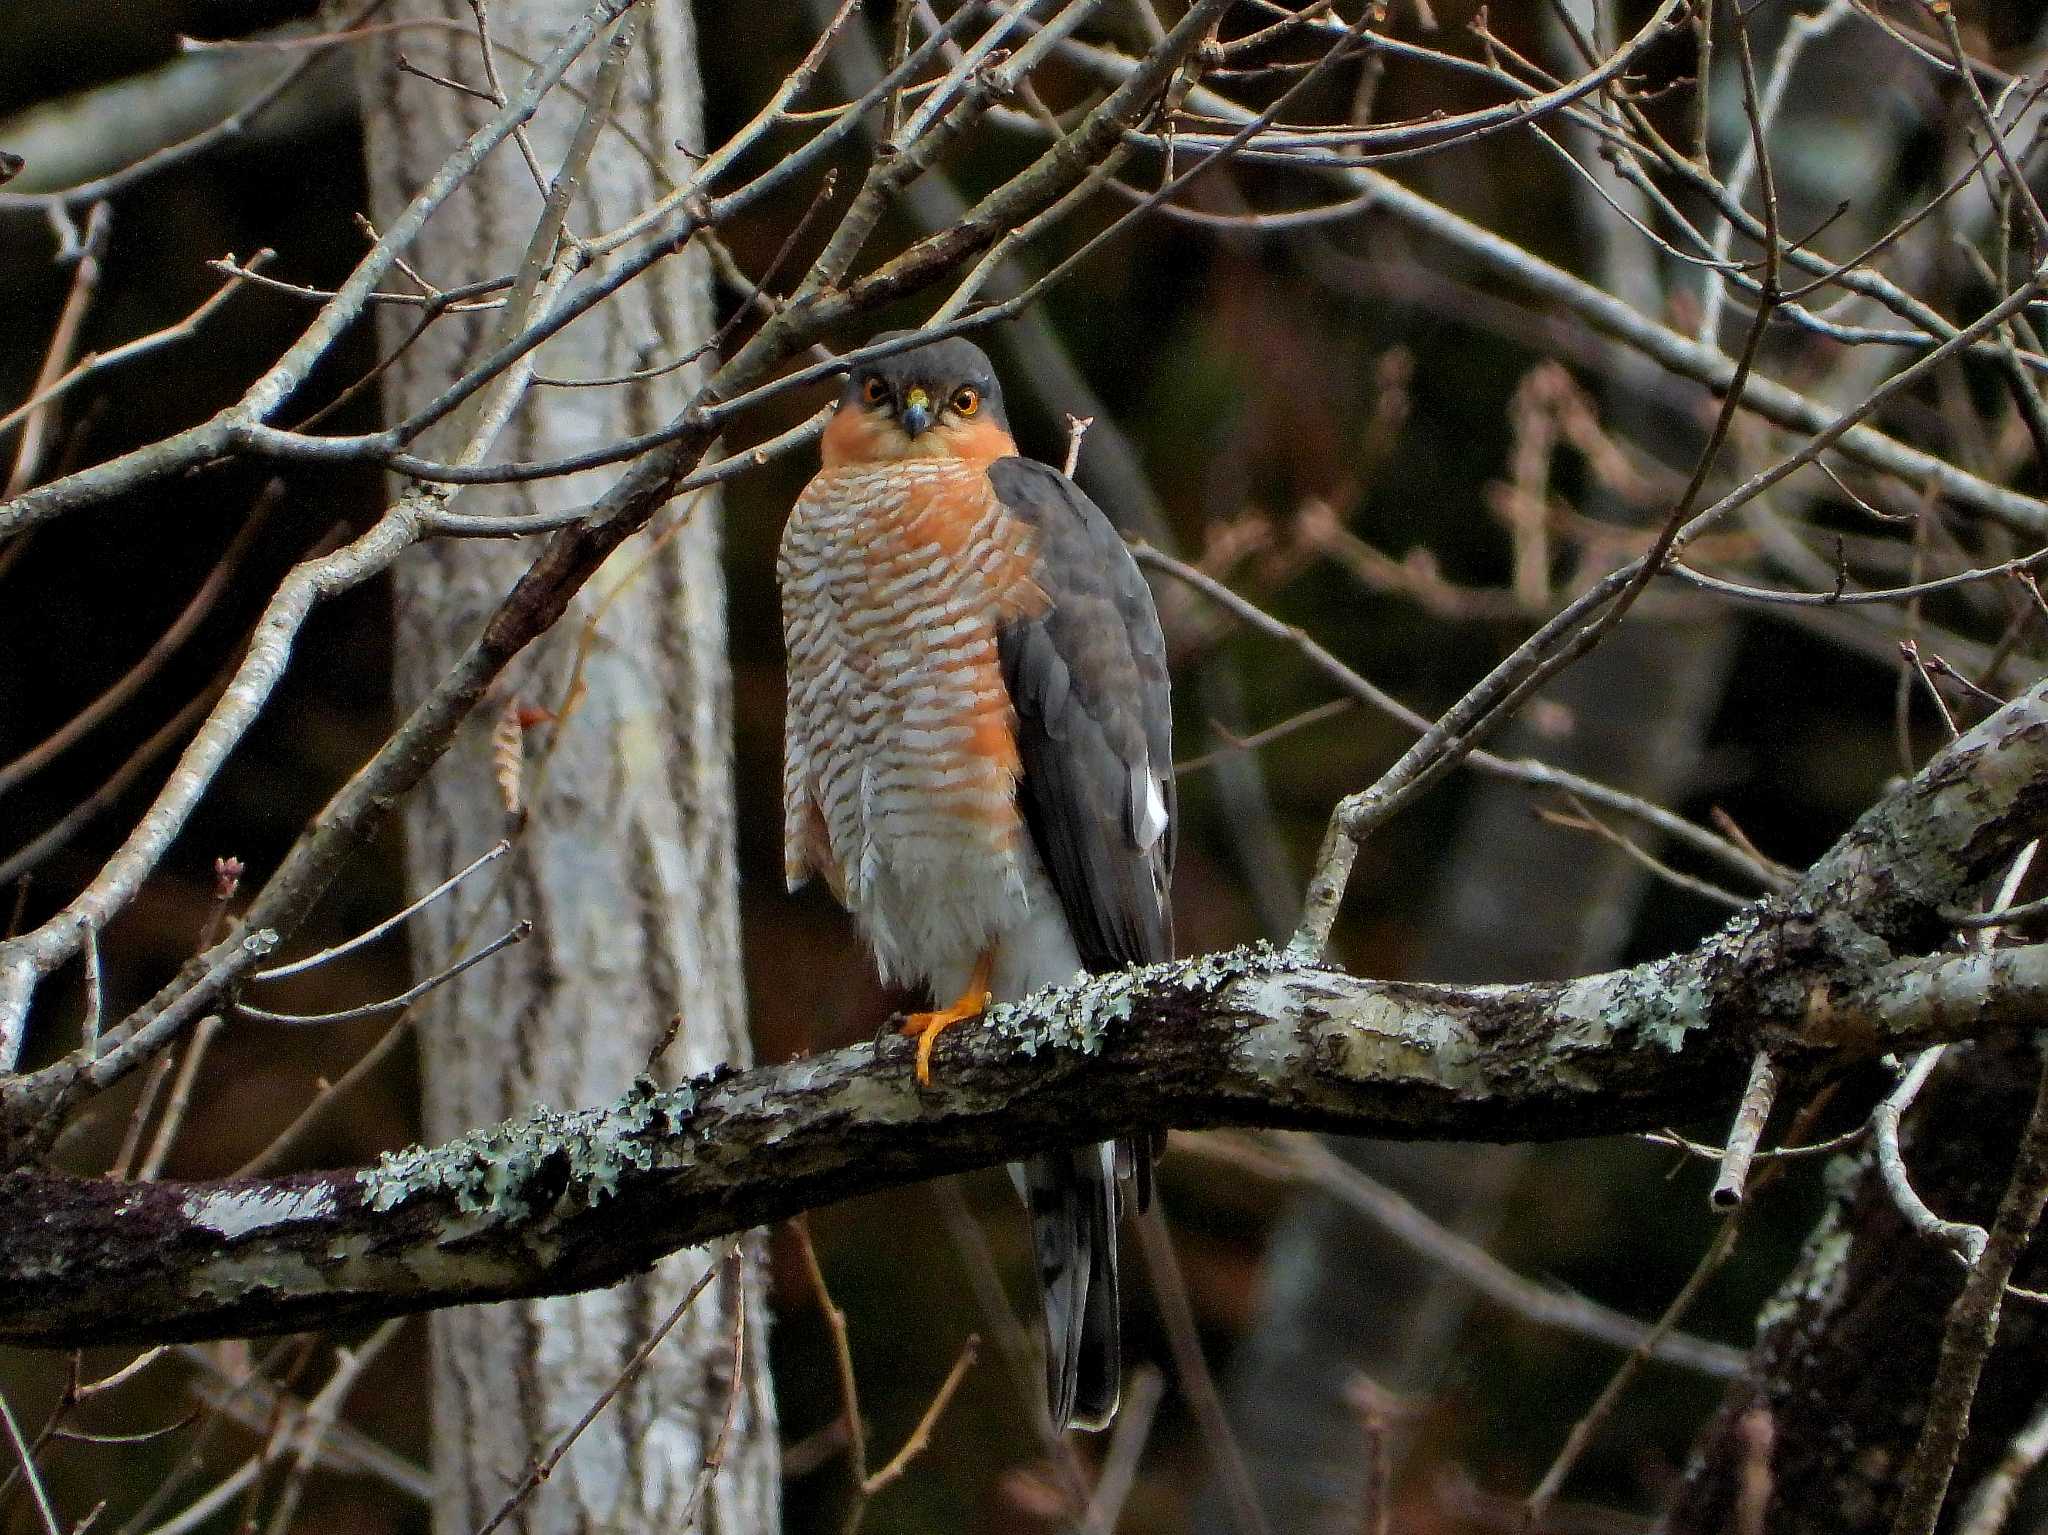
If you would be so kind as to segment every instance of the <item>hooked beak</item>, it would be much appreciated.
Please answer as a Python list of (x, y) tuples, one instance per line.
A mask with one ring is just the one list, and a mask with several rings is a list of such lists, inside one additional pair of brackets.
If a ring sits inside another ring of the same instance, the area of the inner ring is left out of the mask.
[(899, 419), (900, 425), (907, 435), (914, 438), (920, 435), (931, 426), (934, 416), (928, 393), (923, 388), (912, 388), (905, 396)]

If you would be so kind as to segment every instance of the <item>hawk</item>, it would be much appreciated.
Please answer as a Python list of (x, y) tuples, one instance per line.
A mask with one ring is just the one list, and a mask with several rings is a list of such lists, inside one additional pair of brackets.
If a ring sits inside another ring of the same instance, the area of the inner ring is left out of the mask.
[[(967, 341), (949, 338), (854, 369), (822, 439), (822, 468), (798, 498), (781, 536), (778, 569), (788, 670), (784, 784), (785, 873), (792, 892), (816, 873), (855, 918), (886, 979), (929, 986), (937, 1010), (908, 1015), (920, 1082), (928, 1084), (932, 1046), (943, 1029), (1046, 985), (1171, 955), (1169, 882), (1176, 837), (1165, 642), (1149, 591), (1129, 551), (1103, 514), (1065, 474), (1018, 454), (990, 360)], [(1039, 1155), (1011, 1168), (1029, 1212), (1045, 1302), (1049, 1410), (1056, 1428), (1106, 1426), (1118, 1404), (1120, 1359), (1116, 1236), (1121, 1172), (1136, 1170), (1143, 1198), (1149, 1146), (1107, 1143)]]

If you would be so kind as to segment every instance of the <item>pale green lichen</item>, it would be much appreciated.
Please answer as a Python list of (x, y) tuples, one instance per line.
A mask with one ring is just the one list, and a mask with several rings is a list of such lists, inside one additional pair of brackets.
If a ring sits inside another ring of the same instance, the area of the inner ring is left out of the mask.
[(1643, 967), (1585, 977), (1567, 983), (1558, 994), (1552, 1011), (1558, 1022), (1554, 1041), (1582, 1052), (1606, 1051), (1628, 1041), (1675, 1054), (1684, 1051), (1693, 1032), (1704, 1024), (1707, 990), (1692, 966), (1674, 959)]
[(1676, 1055), (1686, 1047), (1690, 1035), (1702, 1026), (1707, 1016), (1707, 990), (1695, 967), (1664, 962), (1653, 968), (1654, 981), (1640, 993), (1637, 1033), (1646, 1044), (1656, 1045)]
[[(538, 1106), (520, 1121), (475, 1130), (440, 1146), (392, 1153), (356, 1175), (372, 1208), (384, 1212), (421, 1197), (449, 1198), (463, 1214), (520, 1222), (542, 1214), (565, 1202), (596, 1203), (615, 1194), (626, 1176), (655, 1168), (666, 1143), (685, 1129), (697, 1107), (698, 1094), (722, 1073), (710, 1078), (663, 1091), (645, 1077), (614, 1104), (566, 1113)], [(1272, 946), (1261, 943), (1223, 952), (1090, 977), (988, 1010), (987, 1025), (1026, 1056), (1049, 1048), (1098, 1053), (1114, 1025), (1130, 1018), (1140, 997), (1172, 994), (1208, 997), (1232, 982), (1300, 967)]]
[(561, 1194), (548, 1196), (550, 1206), (564, 1199), (596, 1203), (616, 1193), (623, 1177), (655, 1167), (663, 1142), (681, 1132), (696, 1109), (698, 1084), (685, 1084), (665, 1091), (643, 1076), (617, 1102), (599, 1108), (562, 1112), (537, 1106), (522, 1120), (476, 1130), (440, 1146), (387, 1153), (377, 1165), (356, 1174), (371, 1207), (384, 1212), (422, 1196), (449, 1197), (462, 1212), (520, 1221), (541, 1213), (541, 1175), (552, 1168), (567, 1172)]
[[(1839, 1199), (1831, 1197), (1801, 1256), (1800, 1262), (1771, 1299), (1758, 1311), (1756, 1333), (1760, 1339), (1802, 1311), (1823, 1304), (1835, 1285), (1852, 1249), (1854, 1234), (1843, 1219), (1845, 1206)], [(1828, 1175), (1831, 1180), (1854, 1176), (1862, 1159), (1850, 1156), (1832, 1159)]]
[(1130, 1018), (1140, 997), (1170, 993), (1207, 997), (1234, 981), (1299, 966), (1269, 944), (1261, 942), (1184, 960), (1162, 962), (1089, 977), (1039, 991), (1020, 1001), (995, 1005), (985, 1016), (986, 1026), (1028, 1056), (1036, 1056), (1041, 1049), (1070, 1049), (1092, 1054), (1100, 1051), (1111, 1027)]

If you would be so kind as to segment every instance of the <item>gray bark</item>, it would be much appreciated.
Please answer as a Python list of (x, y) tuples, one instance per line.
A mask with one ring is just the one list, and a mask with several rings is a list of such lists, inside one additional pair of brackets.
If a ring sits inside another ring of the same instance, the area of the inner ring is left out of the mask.
[[(567, 1114), (547, 1110), (385, 1158), (379, 1166), (276, 1178), (130, 1184), (22, 1170), (0, 1175), (0, 1342), (44, 1347), (258, 1335), (520, 1295), (564, 1293), (612, 1283), (677, 1250), (861, 1194), (1150, 1127), (1271, 1126), (1422, 1139), (1545, 1140), (1634, 1132), (1731, 1107), (1760, 1048), (1799, 1071), (1830, 1071), (1874, 1055), (2034, 1028), (2048, 1005), (2048, 945), (1890, 962), (1867, 951), (1868, 934), (1798, 900), (1762, 902), (1694, 952), (1570, 982), (1465, 988), (1362, 980), (1261, 945), (1092, 978), (1001, 1006), (940, 1044), (943, 1078), (917, 1086), (910, 1043), (897, 1038), (663, 1090), (640, 1084), (607, 1105)], [(1863, 886), (1882, 900), (1892, 868), (1842, 861), (1817, 868), (1811, 889), (1834, 902)], [(2048, 774), (2021, 810), (2027, 839), (2048, 828)]]
[[(1841, 1158), (1829, 1177), (1832, 1196), (1798, 1266), (1765, 1312), (1745, 1379), (1736, 1383), (1700, 1444), (1665, 1529), (1672, 1535), (1715, 1535), (1729, 1528), (1735, 1489), (1749, 1457), (1739, 1425), (1744, 1415), (1761, 1406), (1773, 1422), (1766, 1528), (1774, 1535), (1852, 1535), (1889, 1530), (1900, 1497), (1902, 1472), (1920, 1433), (1948, 1312), (1963, 1284), (1965, 1269), (1951, 1250), (1914, 1232), (1903, 1220), (1869, 1153)], [(1989, 1225), (2012, 1170), (2015, 1145), (2034, 1095), (2041, 1057), (2026, 1041), (2007, 1041), (1950, 1052), (1917, 1100), (1901, 1142), (1916, 1193), (1946, 1219)], [(2016, 1302), (2003, 1307), (1995, 1347), (1970, 1410), (1969, 1432), (1950, 1485), (1949, 1506), (1958, 1509), (2040, 1404), (2048, 1317), (2041, 1306)], [(2038, 1289), (2048, 1265), (2037, 1251), (2022, 1262), (2013, 1282)]]
[[(1962, 1287), (1963, 1269), (1950, 1252), (1915, 1235), (1901, 1218), (1866, 1147), (1830, 1168), (1828, 1203), (1793, 1273), (1761, 1316), (1749, 1367), (1700, 1439), (1664, 1528), (1672, 1535), (1706, 1535), (1726, 1528), (1747, 1457), (1740, 1420), (1758, 1406), (1771, 1415), (1771, 1497), (1764, 1519), (1772, 1535), (1852, 1535), (1889, 1529), (1901, 1490), (1900, 1476), (1920, 1432), (1949, 1307)], [(2012, 1170), (2014, 1148), (2033, 1096), (2039, 1058), (2017, 1041), (1950, 1052), (1907, 1117), (1900, 1139), (1917, 1194), (1944, 1218), (1988, 1224)], [(1778, 129), (1805, 152), (1780, 156), (1779, 165), (1805, 174), (1804, 209), (1788, 203), (1787, 219), (1794, 223), (1854, 193), (1872, 236), (1898, 208), (1870, 198), (1869, 165), (1907, 166), (1902, 142), (1920, 123), (1909, 113), (1880, 113), (1851, 132), (1827, 108), (1847, 87), (1884, 67), (1883, 38), (1844, 28), (1808, 52)], [(1948, 1495), (1949, 1510), (1958, 1510), (2039, 1402), (2048, 1320), (2037, 1305), (2005, 1306)], [(1955, 232), (1941, 241), (1905, 242), (1894, 252), (1894, 276), (1907, 291), (1932, 292), (1931, 268), (1961, 243), (1980, 238), (1998, 213), (1983, 189), (1971, 183), (1948, 210)], [(1830, 398), (1849, 403), (1881, 381), (1884, 359), (1856, 350), (1830, 376)], [(1952, 126), (1943, 176), (1958, 172), (1977, 146)], [(2014, 1282), (2038, 1288), (2043, 1260), (2030, 1254)], [(2039, 1530), (2040, 1478), (2035, 1478), (2032, 1522), (2018, 1516), (2008, 1528)], [(2036, 28), (2035, 49), (2048, 42), (2048, 21)], [(1868, 615), (1848, 633), (1873, 631)], [(1909, 188), (1891, 187), (1899, 206)]]
[[(1471, 1288), (1325, 1193), (1298, 1196), (1276, 1227), (1263, 1264), (1257, 1324), (1232, 1362), (1229, 1406), (1271, 1526), (1309, 1535), (1356, 1528), (1367, 1499), (1367, 1467), (1349, 1387), (1361, 1375), (1406, 1396), (1435, 1390), (1474, 1299)], [(1622, 956), (1648, 883), (1646, 870), (1619, 850), (1538, 822), (1528, 789), (1495, 779), (1473, 785), (1455, 840), (1434, 878), (1435, 898), (1411, 972), (1434, 981), (1528, 980), (1574, 975), (1613, 964)], [(1672, 802), (1688, 788), (1732, 658), (1735, 628), (1725, 614), (1703, 610), (1694, 620), (1626, 625), (1547, 690), (1573, 721), (1565, 739), (1545, 742), (1518, 720), (1500, 749), (1601, 778), (1658, 803)], [(1332, 1150), (1457, 1234), (1483, 1244), (1493, 1237), (1528, 1160), (1527, 1149), (1351, 1140), (1333, 1143)], [(1655, 252), (1586, 183), (1567, 177), (1573, 207), (1603, 287), (1647, 313), (1661, 313), (1665, 294)], [(1640, 378), (1601, 378), (1603, 417), (1631, 442), (1665, 444), (1677, 428), (1693, 451), (1698, 432), (1660, 409)], [(1641, 213), (1644, 199), (1595, 154), (1581, 156), (1608, 196)], [(1605, 46), (1613, 46), (1613, 9), (1570, 2), (1565, 8)], [(1224, 1500), (1211, 1497), (1197, 1510), (1196, 1535), (1225, 1535)], [(1560, 18), (1545, 13), (1553, 41), (1563, 41)], [(1588, 499), (1611, 499), (1595, 484)]]
[[(1347, 1389), (1362, 1374), (1403, 1395), (1430, 1391), (1472, 1300), (1470, 1289), (1330, 1196), (1312, 1192), (1297, 1199), (1276, 1227), (1263, 1268), (1257, 1325), (1232, 1363), (1228, 1404), (1271, 1527), (1310, 1534), (1356, 1528), (1365, 1496), (1366, 1463)], [(1623, 854), (1537, 821), (1525, 786), (1487, 780), (1478, 785), (1437, 884), (1436, 910), (1412, 970), (1432, 980), (1547, 979), (1583, 973), (1618, 959), (1646, 881), (1641, 866)], [(1696, 623), (1628, 626), (1561, 679), (1550, 695), (1572, 712), (1574, 731), (1565, 741), (1541, 743), (1541, 755), (1564, 769), (1599, 772), (1604, 779), (1661, 802), (1683, 786), (1729, 660), (1730, 627), (1717, 615)], [(1508, 1192), (1525, 1161), (1524, 1149), (1350, 1140), (1331, 1147), (1353, 1165), (1468, 1239), (1484, 1242), (1506, 1208)], [(1215, 1496), (1197, 1506), (1195, 1530), (1225, 1532), (1230, 1524), (1227, 1501)], [(1509, 739), (1509, 756), (1539, 744)]]
[[(611, 1099), (648, 1065), (672, 1016), (683, 1025), (653, 1071), (660, 1078), (749, 1061), (739, 957), (724, 602), (715, 507), (701, 502), (675, 538), (627, 543), (550, 636), (510, 670), (502, 699), (563, 711), (561, 721), (527, 736), (525, 828), (509, 858), (419, 924), (418, 968), (436, 970), (520, 917), (534, 922), (534, 937), (436, 994), (420, 1021), (427, 1134), (439, 1140), (541, 1103), (566, 1108)], [(677, 1522), (726, 1412), (735, 1308), (745, 1302), (752, 1343), (724, 1464), (701, 1520), (707, 1530), (762, 1532), (776, 1527), (779, 1484), (760, 1285), (750, 1266), (742, 1297), (718, 1281), (518, 1517), (524, 1531), (669, 1528)], [(682, 1254), (607, 1291), (438, 1315), (432, 1332), (438, 1529), (473, 1530), (504, 1498), (506, 1478), (583, 1413), (712, 1258)], [(393, 15), (446, 17), (454, 29), (406, 29), (365, 53), (363, 87), (374, 217), (388, 218), (489, 107), (394, 69), (397, 51), (431, 72), (482, 84), (472, 12), (462, 0), (406, 0)], [(532, 556), (511, 543), (445, 542), (407, 556), (396, 576), (399, 705), (411, 709), (471, 641)], [(689, 253), (662, 265), (540, 351), (542, 374), (585, 378), (626, 373), (686, 351), (707, 334), (709, 274)], [(421, 271), (447, 286), (517, 269), (542, 205), (523, 159), (506, 145), (433, 221), (416, 251)], [(493, 773), (487, 708), (405, 808), (410, 882), (429, 887), (505, 834), (507, 817)], [(534, 390), (493, 453), (526, 460), (577, 451), (645, 431), (677, 414), (702, 376), (688, 368), (624, 388)], [(688, 5), (643, 5), (614, 120), (681, 171), (673, 144), (702, 142), (702, 97)], [(395, 420), (433, 395), (488, 341), (496, 318), (442, 320), (384, 376), (386, 416)], [(585, 235), (621, 222), (665, 189), (619, 134), (607, 131), (583, 176), (568, 227)], [(583, 7), (578, 0), (529, 0), (492, 11), (494, 38), (522, 56), (538, 56)], [(602, 474), (484, 491), (468, 509), (524, 513), (586, 503), (603, 488)], [(557, 91), (529, 130), (544, 174), (555, 175), (577, 124), (579, 102)], [(387, 350), (412, 328), (411, 313), (385, 309)], [(601, 49), (570, 76), (587, 88)]]
[[(2024, 843), (2048, 832), (2048, 683), (1968, 732), (1857, 824), (1787, 895), (1756, 902), (1691, 952), (1574, 981), (1472, 987), (1365, 981), (1263, 946), (1095, 977), (992, 1009), (982, 1025), (947, 1037), (934, 1087), (917, 1087), (901, 1037), (739, 1074), (714, 1073), (666, 1091), (642, 1082), (602, 1109), (533, 1115), (360, 1169), (266, 1180), (128, 1185), (19, 1170), (0, 1177), (0, 1341), (39, 1346), (243, 1335), (610, 1283), (679, 1248), (873, 1190), (1154, 1126), (1273, 1125), (1415, 1138), (1548, 1139), (1644, 1129), (1727, 1108), (1763, 1048), (1792, 1072), (1825, 1071), (1881, 1053), (2035, 1027), (2048, 1003), (2048, 944), (1950, 955), (1942, 912), (1974, 894)], [(0, 1097), (0, 1126), (61, 1086), (67, 1063)]]

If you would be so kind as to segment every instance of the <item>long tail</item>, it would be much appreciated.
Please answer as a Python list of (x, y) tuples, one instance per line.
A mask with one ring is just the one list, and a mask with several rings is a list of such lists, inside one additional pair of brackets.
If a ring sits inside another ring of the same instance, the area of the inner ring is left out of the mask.
[(1116, 1412), (1120, 1389), (1120, 1332), (1117, 1241), (1119, 1191), (1115, 1142), (1038, 1155), (1012, 1169), (1029, 1209), (1046, 1315), (1048, 1407), (1055, 1430), (1104, 1428)]

